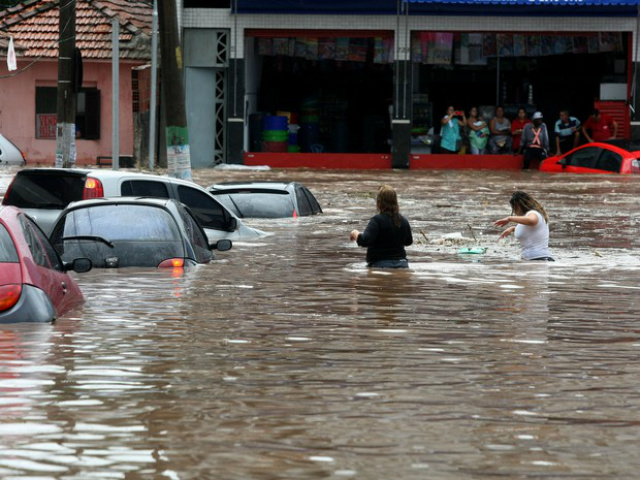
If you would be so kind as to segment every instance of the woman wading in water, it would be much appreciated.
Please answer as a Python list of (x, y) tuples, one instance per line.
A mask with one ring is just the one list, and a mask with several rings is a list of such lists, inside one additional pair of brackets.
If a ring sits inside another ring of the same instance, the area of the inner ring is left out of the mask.
[(387, 185), (380, 187), (377, 196), (377, 206), (378, 214), (371, 218), (363, 233), (353, 230), (350, 234), (350, 240), (362, 247), (367, 247), (366, 261), (369, 267), (384, 268), (408, 268), (405, 247), (411, 245), (413, 241), (410, 225), (406, 218), (400, 215), (396, 191), (391, 187)]
[(510, 227), (503, 231), (499, 238), (501, 239), (506, 237), (513, 233), (522, 246), (522, 258), (525, 260), (533, 260), (554, 261), (550, 254), (548, 246), (549, 237), (548, 216), (542, 205), (530, 195), (522, 191), (515, 191), (510, 200), (510, 204), (512, 208), (512, 215), (494, 222), (494, 226), (501, 227), (511, 223), (517, 224)]

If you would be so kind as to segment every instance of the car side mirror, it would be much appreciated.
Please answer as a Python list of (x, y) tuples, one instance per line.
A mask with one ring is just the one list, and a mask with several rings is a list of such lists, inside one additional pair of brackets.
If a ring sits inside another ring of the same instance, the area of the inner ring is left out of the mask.
[(235, 231), (238, 227), (238, 222), (236, 218), (234, 217), (230, 217), (227, 223), (228, 232), (229, 231)]
[(227, 251), (231, 249), (232, 248), (232, 244), (231, 240), (225, 239), (221, 239), (216, 242), (217, 243), (210, 244), (210, 249), (213, 250), (215, 249), (219, 251)]
[(84, 273), (89, 271), (93, 268), (92, 261), (88, 258), (81, 257), (83, 258), (77, 258), (73, 260), (73, 261), (69, 263), (65, 262), (64, 267), (65, 271), (73, 270), (77, 273)]

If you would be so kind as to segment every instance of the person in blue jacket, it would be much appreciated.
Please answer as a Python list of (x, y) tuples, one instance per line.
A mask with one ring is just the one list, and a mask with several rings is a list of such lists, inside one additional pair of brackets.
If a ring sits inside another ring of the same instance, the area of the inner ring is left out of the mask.
[(357, 243), (360, 247), (367, 247), (366, 261), (369, 267), (384, 268), (409, 268), (405, 248), (413, 243), (411, 228), (407, 219), (400, 214), (396, 191), (391, 186), (385, 185), (379, 188), (377, 196), (377, 214), (371, 218), (363, 233), (354, 229), (350, 234), (350, 240)]

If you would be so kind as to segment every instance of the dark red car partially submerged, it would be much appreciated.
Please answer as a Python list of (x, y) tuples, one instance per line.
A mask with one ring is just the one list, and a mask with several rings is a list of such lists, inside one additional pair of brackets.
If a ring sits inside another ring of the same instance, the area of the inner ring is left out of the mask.
[(626, 174), (640, 174), (640, 151), (629, 151), (611, 144), (594, 142), (580, 146), (562, 155), (549, 157), (540, 164), (539, 171), (558, 173), (564, 172), (571, 173), (609, 174), (613, 173)]
[(0, 324), (20, 322), (49, 322), (83, 303), (83, 296), (76, 282), (66, 271), (72, 269), (78, 272), (85, 272), (92, 268), (91, 260), (85, 258), (76, 260), (67, 264), (62, 261), (40, 228), (26, 215), (17, 208), (0, 206)]

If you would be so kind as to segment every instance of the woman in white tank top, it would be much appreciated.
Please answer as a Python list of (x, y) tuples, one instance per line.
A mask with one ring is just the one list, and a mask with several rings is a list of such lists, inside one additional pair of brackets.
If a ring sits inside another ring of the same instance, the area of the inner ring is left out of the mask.
[(522, 247), (522, 258), (525, 260), (539, 260), (554, 261), (550, 253), (548, 246), (549, 236), (548, 217), (546, 212), (542, 205), (530, 195), (521, 191), (515, 191), (511, 197), (510, 202), (512, 209), (512, 215), (496, 221), (493, 226), (503, 227), (510, 223), (517, 224), (510, 227), (503, 231), (499, 238), (500, 239), (504, 238), (513, 233), (520, 243)]

